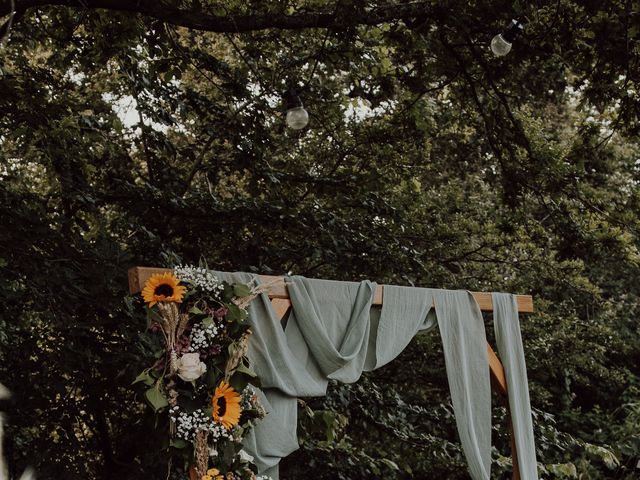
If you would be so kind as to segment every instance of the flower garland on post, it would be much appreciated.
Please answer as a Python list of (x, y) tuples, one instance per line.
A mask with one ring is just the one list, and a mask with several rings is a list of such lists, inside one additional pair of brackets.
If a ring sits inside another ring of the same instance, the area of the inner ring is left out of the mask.
[(141, 372), (133, 383), (144, 385), (144, 398), (156, 414), (168, 416), (168, 447), (171, 456), (169, 461), (170, 469), (175, 457), (183, 461), (179, 469), (189, 473), (190, 480), (266, 480), (267, 476), (256, 477), (257, 470), (252, 457), (242, 450), (242, 441), (255, 422), (264, 417), (265, 412), (259, 401), (254, 386), (259, 387), (259, 380), (251, 368), (246, 356), (251, 331), (247, 322), (247, 307), (256, 296), (267, 289), (269, 285), (255, 286), (222, 282), (208, 269), (192, 266), (177, 266), (171, 273), (155, 274), (146, 283), (142, 291), (142, 296), (147, 305), (148, 328), (144, 335), (150, 337), (148, 342), (158, 344), (158, 334), (162, 336), (160, 343), (162, 347), (155, 352), (156, 363)]

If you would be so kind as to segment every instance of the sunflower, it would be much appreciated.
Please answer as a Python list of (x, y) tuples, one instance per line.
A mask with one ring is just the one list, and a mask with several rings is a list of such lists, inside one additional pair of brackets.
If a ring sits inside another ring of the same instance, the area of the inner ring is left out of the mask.
[(239, 423), (241, 412), (241, 408), (240, 404), (241, 398), (240, 394), (233, 389), (227, 382), (223, 381), (217, 386), (212, 399), (212, 407), (213, 405), (212, 415), (215, 422), (220, 423), (228, 430)]
[(154, 274), (147, 280), (143, 289), (142, 294), (144, 301), (148, 303), (150, 308), (158, 302), (172, 302), (181, 303), (186, 289), (186, 287), (178, 285), (179, 281), (171, 272), (160, 274)]

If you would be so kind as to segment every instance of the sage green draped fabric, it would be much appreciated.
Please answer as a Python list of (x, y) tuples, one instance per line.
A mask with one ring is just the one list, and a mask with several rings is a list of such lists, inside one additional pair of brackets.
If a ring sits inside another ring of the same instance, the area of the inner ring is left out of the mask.
[[(325, 395), (329, 379), (355, 383), (363, 372), (375, 369), (394, 359), (408, 344), (417, 332), (430, 330), (438, 325), (443, 341), (448, 379), (461, 442), (473, 480), (488, 480), (490, 471), (491, 421), (489, 374), (484, 325), (481, 313), (473, 297), (469, 292), (385, 286), (383, 308), (371, 307), (376, 285), (370, 282), (336, 282), (294, 276), (286, 279), (293, 308), (284, 328), (274, 312), (267, 296), (263, 295), (250, 304), (250, 320), (253, 331), (249, 348), (250, 359), (263, 384), (262, 400), (268, 414), (254, 429), (245, 442), (245, 448), (255, 459), (261, 473), (278, 478), (278, 461), (298, 448), (297, 433), (297, 397)], [(215, 272), (224, 280), (234, 282), (248, 282), (255, 278), (251, 274)], [(527, 415), (528, 403), (520, 414)], [(522, 476), (524, 480), (538, 478)]]
[(537, 479), (537, 464), (528, 386), (528, 381), (516, 301), (514, 295), (502, 293), (493, 293), (492, 297), (494, 313), (494, 327), (498, 352), (504, 367), (509, 395), (509, 403), (513, 426), (515, 441), (518, 453), (518, 461), (522, 480)]
[(488, 480), (490, 476), (491, 452), (491, 398), (489, 365), (484, 324), (482, 314), (471, 293), (463, 291), (434, 290), (434, 300), (439, 329), (441, 334), (447, 375), (459, 436), (471, 476), (475, 480)]

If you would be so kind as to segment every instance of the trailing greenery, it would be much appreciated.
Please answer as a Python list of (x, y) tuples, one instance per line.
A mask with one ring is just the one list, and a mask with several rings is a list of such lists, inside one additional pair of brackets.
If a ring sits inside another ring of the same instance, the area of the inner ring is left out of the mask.
[[(131, 266), (195, 263), (203, 256), (213, 268), (350, 280), (368, 278), (383, 283), (534, 294), (536, 313), (522, 319), (542, 478), (633, 479), (640, 456), (640, 289), (639, 274), (640, 182), (639, 11), (635, 1), (423, 2), (376, 22), (371, 16), (390, 2), (299, 2), (132, 2), (156, 10), (143, 16), (103, 9), (50, 6), (20, 10), (0, 55), (0, 317), (0, 381), (14, 392), (6, 450), (14, 473), (34, 463), (40, 479), (156, 478), (167, 470), (140, 415), (141, 403), (130, 387), (146, 352), (138, 350), (139, 316), (127, 294), (126, 270)], [(334, 385), (325, 399), (303, 399), (300, 409), (301, 450), (283, 461), (283, 478), (349, 478), (467, 478), (451, 408), (438, 335), (418, 337), (396, 361), (352, 385)], [(160, 21), (173, 7), (220, 22), (249, 15), (273, 19), (272, 28), (253, 28), (243, 20), (241, 33), (203, 32)], [(295, 83), (311, 116), (309, 127), (297, 133), (285, 127), (280, 95)], [(525, 33), (505, 58), (493, 58), (487, 45), (513, 16), (525, 21)], [(495, 402), (494, 478), (507, 478), (510, 470), (504, 412)], [(329, 16), (331, 28), (284, 28), (283, 19), (307, 18), (316, 11)], [(10, 2), (0, 1), (3, 14)]]

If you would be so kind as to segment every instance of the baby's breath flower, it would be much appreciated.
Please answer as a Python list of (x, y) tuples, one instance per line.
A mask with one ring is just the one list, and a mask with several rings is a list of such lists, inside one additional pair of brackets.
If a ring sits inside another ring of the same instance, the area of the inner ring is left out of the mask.
[(215, 422), (212, 416), (207, 414), (201, 409), (196, 410), (192, 413), (188, 413), (181, 411), (179, 406), (174, 406), (169, 410), (170, 418), (176, 423), (176, 436), (187, 441), (194, 441), (197, 431), (208, 431), (211, 439), (215, 441), (222, 438), (233, 439), (232, 435), (225, 427), (220, 424)]
[(253, 386), (249, 385), (242, 391), (241, 400), (241, 405), (243, 410), (253, 410), (257, 412), (259, 418), (263, 418), (266, 414), (266, 412), (260, 401), (258, 397), (257, 392)]
[(189, 351), (192, 352), (206, 351), (216, 344), (216, 337), (220, 331), (219, 327), (213, 323), (206, 325), (200, 323), (195, 325), (194, 325), (191, 331), (189, 345)]
[(174, 268), (174, 273), (182, 282), (190, 284), (193, 287), (217, 296), (224, 289), (224, 285), (213, 272), (201, 267), (197, 267), (190, 265), (179, 265)]

